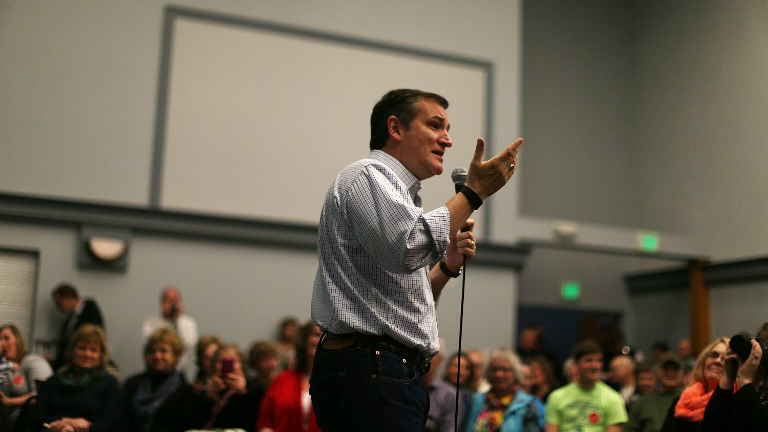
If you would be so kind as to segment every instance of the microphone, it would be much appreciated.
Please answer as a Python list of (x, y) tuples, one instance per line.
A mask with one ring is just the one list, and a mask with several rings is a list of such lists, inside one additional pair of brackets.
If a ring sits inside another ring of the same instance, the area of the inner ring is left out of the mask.
[[(466, 269), (467, 265), (466, 256), (464, 256), (463, 261), (462, 284), (461, 295), (460, 313), (459, 334), (458, 341), (459, 353), (462, 349), (463, 328), (464, 310), (465, 286), (466, 278)], [(465, 184), (467, 180), (467, 170), (463, 168), (457, 168), (452, 171), (451, 178), (454, 184), (456, 193), (459, 193), (462, 188)], [(456, 393), (454, 419), (454, 430), (458, 430), (459, 392), (457, 391)], [(456, 383), (457, 389), (459, 388), (459, 379), (462, 367), (461, 360), (461, 356), (458, 356)]]
[(455, 192), (458, 193), (465, 184), (467, 179), (467, 170), (463, 168), (457, 168), (452, 171), (451, 178), (455, 186)]

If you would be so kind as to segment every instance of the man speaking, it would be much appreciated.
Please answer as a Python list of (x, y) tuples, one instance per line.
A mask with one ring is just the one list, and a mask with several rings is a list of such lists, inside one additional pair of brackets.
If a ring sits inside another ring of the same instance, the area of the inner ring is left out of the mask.
[(485, 143), (479, 138), (467, 175), (466, 185), (440, 208), (424, 214), (418, 192), (423, 180), (442, 173), (444, 153), (453, 145), (449, 134), (448, 103), (441, 95), (416, 90), (400, 89), (387, 92), (374, 107), (371, 116), (370, 155), (341, 170), (326, 196), (319, 225), (318, 240), (319, 265), (313, 289), (312, 318), (324, 331), (315, 356), (310, 388), (312, 404), (319, 425), (324, 432), (353, 431), (421, 432), (429, 410), (428, 395), (419, 378), (429, 367), (431, 358), (439, 349), (435, 304), (448, 280), (460, 274), (464, 259), (475, 256), (474, 221), (468, 218), (487, 198), (504, 186), (513, 175), (521, 138), (491, 159), (482, 161)]

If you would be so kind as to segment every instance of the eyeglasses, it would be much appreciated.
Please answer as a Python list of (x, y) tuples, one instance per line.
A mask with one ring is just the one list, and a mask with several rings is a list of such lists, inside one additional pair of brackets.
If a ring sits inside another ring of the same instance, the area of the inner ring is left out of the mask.
[(719, 353), (721, 352), (712, 351), (706, 356), (710, 359), (715, 360), (725, 361), (725, 352)]

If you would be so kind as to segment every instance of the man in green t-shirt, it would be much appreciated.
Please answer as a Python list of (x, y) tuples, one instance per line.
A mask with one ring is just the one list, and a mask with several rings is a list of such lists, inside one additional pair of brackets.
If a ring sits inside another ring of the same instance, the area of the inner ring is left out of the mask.
[(680, 396), (682, 383), (682, 365), (676, 356), (670, 354), (661, 358), (658, 368), (659, 384), (658, 390), (652, 392), (642, 396), (632, 405), (629, 422), (624, 428), (625, 432), (656, 432), (660, 431), (669, 408), (675, 399)]
[(621, 432), (623, 423), (627, 422), (627, 414), (623, 400), (619, 394), (601, 381), (603, 366), (603, 355), (600, 346), (593, 341), (585, 341), (575, 347), (573, 354), (578, 373), (578, 380), (552, 392), (547, 400), (546, 413), (547, 432)]

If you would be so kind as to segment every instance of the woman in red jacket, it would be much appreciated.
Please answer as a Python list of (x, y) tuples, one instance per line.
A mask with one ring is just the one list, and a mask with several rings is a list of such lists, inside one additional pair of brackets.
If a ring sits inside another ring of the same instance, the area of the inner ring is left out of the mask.
[(309, 383), (315, 351), (321, 335), (321, 331), (313, 322), (309, 321), (302, 326), (296, 348), (296, 365), (295, 370), (286, 370), (275, 379), (267, 391), (261, 403), (257, 426), (257, 432), (321, 432), (316, 422), (312, 408), (309, 392)]

